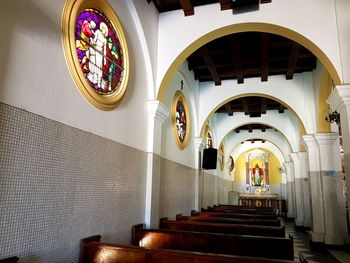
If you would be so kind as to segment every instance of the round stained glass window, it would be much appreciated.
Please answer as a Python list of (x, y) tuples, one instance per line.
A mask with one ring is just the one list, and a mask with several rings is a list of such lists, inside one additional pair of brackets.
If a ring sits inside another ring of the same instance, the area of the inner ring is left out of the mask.
[(66, 58), (70, 71), (77, 86), (86, 99), (91, 103), (100, 109), (109, 110), (117, 106), (123, 97), (127, 88), (129, 67), (129, 61), (125, 37), (120, 23), (111, 6), (104, 0), (67, 0), (62, 20), (62, 35)]
[(187, 144), (189, 139), (190, 123), (188, 106), (184, 96), (182, 92), (180, 91), (176, 91), (173, 101), (173, 110), (172, 117), (173, 127), (173, 131), (176, 143), (179, 149), (182, 150), (186, 147)]

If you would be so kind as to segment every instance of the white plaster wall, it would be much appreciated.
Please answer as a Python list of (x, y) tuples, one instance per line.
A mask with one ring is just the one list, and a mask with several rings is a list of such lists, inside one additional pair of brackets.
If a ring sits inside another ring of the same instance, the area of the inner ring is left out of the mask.
[[(341, 58), (342, 76), (343, 76), (342, 83), (350, 83), (350, 73), (349, 75), (350, 69), (350, 45), (349, 47), (350, 39), (349, 29), (350, 27), (350, 18), (349, 14), (350, 6), (350, 1), (346, 0), (334, 0), (335, 4), (336, 15), (338, 28), (339, 41), (339, 45)], [(336, 41), (336, 38), (331, 40)]]
[(153, 2), (149, 3), (148, 5), (147, 1), (132, 0), (134, 1), (124, 0), (131, 12), (137, 31), (140, 43), (141, 43), (142, 51), (145, 55), (144, 57), (147, 65), (145, 69), (149, 76), (148, 85), (148, 95), (150, 100), (154, 100), (156, 95), (155, 90), (155, 82), (157, 63), (158, 32), (158, 23), (159, 17), (158, 12), (156, 8), (154, 8)]
[[(339, 75), (341, 75), (341, 67), (336, 23), (333, 0), (326, 0), (322, 1), (316, 0), (295, 0), (291, 1), (274, 1), (267, 5), (261, 5), (259, 10), (255, 11), (232, 15), (232, 10), (221, 11), (219, 4), (215, 4), (196, 7), (194, 16), (184, 17), (181, 10), (160, 15), (159, 34), (159, 41), (157, 81), (158, 90), (166, 72), (177, 57), (191, 44), (208, 33), (221, 28), (235, 24), (251, 22), (260, 23), (266, 23), (281, 26), (297, 32), (307, 38), (322, 50), (332, 62)], [(339, 9), (342, 9), (342, 15), (344, 38), (344, 46), (347, 45), (349, 37), (346, 30), (349, 19), (346, 7), (349, 5), (345, 0), (337, 0)], [(231, 33), (228, 29), (226, 33)], [(350, 50), (347, 46), (345, 50)]]
[(288, 144), (288, 143), (285, 138), (282, 134), (273, 130), (266, 130), (266, 132), (256, 131), (250, 133), (247, 131), (240, 131), (240, 133), (232, 133), (232, 135), (227, 138), (227, 146), (230, 150), (234, 148), (243, 141), (251, 139), (263, 139), (270, 142), (275, 145), (278, 145), (280, 150), (282, 153), (284, 157), (284, 159), (289, 160), (289, 154), (291, 153), (291, 149)]
[(314, 116), (314, 101), (313, 94), (312, 73), (305, 73), (301, 74), (295, 74), (292, 80), (286, 80), (285, 76), (270, 76), (268, 82), (261, 82), (260, 78), (246, 78), (243, 84), (239, 84), (234, 80), (228, 80), (222, 81), (222, 85), (214, 88), (213, 82), (204, 82), (200, 83), (199, 106), (199, 127), (203, 127), (203, 124), (210, 113), (218, 108), (223, 103), (236, 97), (252, 96), (253, 95), (277, 98), (286, 104), (297, 114), (305, 127), (307, 133), (314, 133), (316, 128), (316, 123), (315, 119), (311, 119), (308, 115)]
[(249, 142), (244, 142), (243, 144), (239, 144), (231, 150), (231, 155), (235, 161), (242, 153), (243, 153), (257, 148), (266, 150), (274, 154), (278, 160), (281, 164), (285, 162), (285, 158), (283, 154), (279, 148), (275, 145), (268, 141), (265, 141), (265, 143), (260, 142), (262, 141), (258, 141), (253, 143)]
[(125, 2), (121, 0), (110, 1), (116, 12), (124, 28), (129, 48), (131, 69), (128, 90), (120, 105), (112, 111), (102, 111), (95, 108), (86, 101), (75, 86), (67, 68), (61, 41), (61, 18), (65, 0), (50, 1), (42, 0), (13, 0), (15, 1), (0, 1), (0, 14), (2, 25), (0, 32), (4, 41), (0, 41), (0, 50), (2, 50), (2, 62), (0, 66), (0, 101), (9, 104), (63, 123), (110, 139), (141, 150), (146, 150), (147, 143), (145, 131), (147, 130), (147, 112), (146, 107), (148, 79), (144, 56), (136, 28), (129, 9)]
[[(178, 71), (174, 75), (170, 83), (166, 99), (164, 103), (166, 107), (170, 110), (170, 117), (163, 123), (162, 130), (162, 157), (169, 160), (194, 168), (195, 168), (195, 146), (194, 141), (195, 135), (195, 131), (198, 130), (197, 119), (197, 113), (195, 101), (194, 94), (193, 94), (196, 89), (197, 83), (194, 79), (192, 72), (188, 71), (186, 62), (184, 63)], [(176, 91), (181, 89), (181, 79), (183, 82), (183, 89), (182, 91), (186, 99), (187, 103), (189, 107), (191, 124), (190, 127), (190, 136), (189, 141), (187, 145), (184, 150), (179, 150), (176, 144), (172, 129), (172, 107), (173, 97)]]
[(292, 147), (293, 151), (299, 151), (300, 147), (300, 137), (299, 135), (300, 127), (296, 118), (291, 112), (287, 110), (283, 113), (280, 113), (276, 110), (270, 110), (265, 113), (267, 114), (262, 114), (261, 117), (254, 118), (250, 118), (249, 115), (245, 115), (243, 112), (239, 112), (233, 113), (233, 116), (229, 116), (225, 113), (217, 113), (217, 130), (219, 143), (227, 134), (229, 136), (230, 132), (232, 133), (233, 130), (241, 126), (252, 123), (262, 124), (270, 126), (276, 129), (284, 135)]

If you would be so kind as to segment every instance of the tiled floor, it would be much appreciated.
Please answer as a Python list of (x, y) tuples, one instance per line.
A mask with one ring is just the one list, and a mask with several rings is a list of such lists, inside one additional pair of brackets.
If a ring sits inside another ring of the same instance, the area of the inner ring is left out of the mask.
[(350, 255), (343, 251), (333, 251), (329, 252), (328, 250), (324, 249), (317, 248), (311, 245), (309, 241), (308, 234), (303, 231), (295, 231), (295, 227), (293, 222), (284, 222), (286, 229), (286, 235), (291, 234), (294, 239), (294, 252), (295, 262), (299, 262), (298, 253), (301, 252), (309, 263), (321, 262), (319, 263), (350, 263)]

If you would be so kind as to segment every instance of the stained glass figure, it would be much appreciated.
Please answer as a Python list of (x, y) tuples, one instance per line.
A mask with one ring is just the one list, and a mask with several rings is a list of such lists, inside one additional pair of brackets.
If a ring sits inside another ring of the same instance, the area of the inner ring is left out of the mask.
[(77, 17), (75, 28), (76, 51), (80, 65), (85, 77), (93, 89), (99, 94), (106, 95), (114, 93), (118, 88), (122, 78), (123, 70), (123, 58), (121, 46), (119, 39), (114, 29), (108, 19), (100, 11), (93, 9), (84, 9)]
[(186, 122), (187, 124), (186, 118), (186, 114), (184, 106), (182, 101), (181, 99), (177, 101), (176, 108), (176, 124), (178, 137), (181, 143), (183, 143), (186, 135)]

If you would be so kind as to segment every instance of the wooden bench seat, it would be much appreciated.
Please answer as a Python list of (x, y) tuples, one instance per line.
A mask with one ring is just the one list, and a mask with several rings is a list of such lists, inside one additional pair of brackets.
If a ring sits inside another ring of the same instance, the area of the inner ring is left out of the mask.
[(276, 216), (276, 214), (275, 212), (267, 211), (258, 211), (251, 209), (239, 209), (217, 208), (210, 208), (206, 209), (202, 208), (201, 211), (202, 212), (210, 212), (233, 213), (254, 214), (265, 215), (269, 215)]
[(238, 224), (255, 225), (276, 226), (281, 226), (281, 220), (279, 219), (270, 219), (272, 220), (266, 219), (259, 219), (251, 218), (247, 219), (237, 218), (212, 217), (187, 216), (184, 216), (180, 214), (176, 214), (176, 220), (179, 221), (183, 220), (184, 221), (188, 220), (189, 221), (206, 222), (219, 223)]
[(191, 231), (203, 232), (220, 233), (243, 235), (265, 236), (270, 237), (285, 237), (285, 230), (284, 226), (279, 227), (271, 226), (244, 225), (216, 223), (204, 222), (182, 221), (169, 220), (166, 218), (161, 218), (160, 221), (159, 228), (162, 229), (178, 230)]
[(214, 254), (195, 252), (161, 249), (150, 249), (134, 246), (120, 245), (109, 243), (101, 243), (100, 240), (101, 236), (94, 236), (81, 241), (81, 262), (84, 263), (157, 263), (232, 263), (292, 263), (293, 261), (270, 259), (254, 257), (234, 256), (230, 255)]
[(270, 219), (274, 220), (278, 219), (278, 216), (276, 215), (264, 214), (257, 214), (249, 213), (251, 214), (241, 213), (235, 213), (221, 212), (217, 211), (203, 212), (191, 211), (191, 216), (213, 217), (220, 217), (233, 218), (252, 219)]
[(185, 231), (181, 231), (158, 229), (145, 229), (143, 224), (133, 226), (132, 231), (132, 244), (152, 249), (171, 249), (200, 252), (226, 254), (244, 256), (248, 256), (269, 258), (294, 260), (293, 238), (281, 238), (235, 235), (212, 233)]
[(235, 210), (233, 209), (242, 210), (248, 209), (247, 210), (263, 211), (267, 211), (275, 213), (277, 211), (273, 208), (271, 207), (261, 206), (259, 207), (236, 205), (218, 204), (220, 205), (215, 205), (211, 207), (209, 205), (208, 208), (221, 209), (228, 209)]
[(202, 211), (215, 211), (228, 212), (247, 213), (266, 214), (270, 214), (274, 215), (276, 214), (276, 210), (274, 208), (268, 207), (255, 207), (241, 206), (225, 205), (221, 205), (219, 206), (214, 206), (212, 207), (208, 206), (207, 209), (202, 208), (201, 212)]
[(15, 256), (13, 257), (6, 258), (4, 259), (0, 259), (0, 263), (17, 263), (19, 260), (19, 258)]

